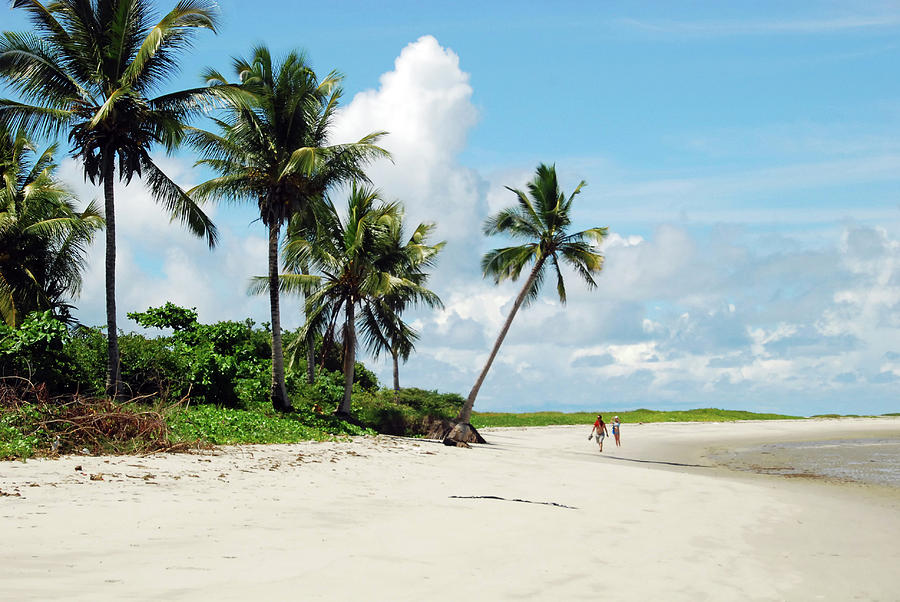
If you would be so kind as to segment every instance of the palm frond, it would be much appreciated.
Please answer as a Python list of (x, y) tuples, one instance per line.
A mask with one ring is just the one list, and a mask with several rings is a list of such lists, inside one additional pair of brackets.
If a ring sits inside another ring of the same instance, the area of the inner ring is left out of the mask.
[(92, 103), (91, 95), (70, 74), (60, 61), (61, 57), (54, 47), (31, 33), (3, 32), (0, 36), (0, 73), (11, 87), (28, 99), (38, 100), (42, 103), (49, 106), (77, 101), (84, 103)]
[(72, 115), (68, 110), (30, 105), (7, 99), (0, 99), (0, 122), (10, 131), (24, 130), (42, 136), (55, 136), (71, 123)]
[[(321, 284), (322, 278), (316, 275), (309, 275), (289, 273), (283, 273), (279, 275), (279, 292), (287, 294), (297, 294), (306, 296), (318, 289)], [(269, 293), (269, 278), (264, 276), (253, 276), (248, 287), (248, 295), (255, 296)]]
[(523, 268), (537, 260), (539, 252), (538, 246), (534, 244), (494, 249), (485, 254), (482, 259), (481, 266), (484, 277), (491, 277), (496, 284), (508, 279), (517, 280)]
[(133, 86), (142, 78), (146, 78), (154, 60), (165, 46), (182, 47), (189, 42), (183, 30), (187, 28), (205, 28), (217, 32), (217, 7), (215, 3), (199, 0), (180, 0), (177, 5), (158, 22), (147, 34), (123, 75), (122, 82), (125, 86)]
[(177, 220), (188, 227), (189, 231), (199, 237), (205, 237), (210, 248), (214, 247), (217, 241), (218, 235), (216, 227), (210, 219), (202, 210), (197, 203), (164, 173), (159, 169), (149, 156), (145, 156), (142, 161), (148, 185), (153, 194), (154, 199), (170, 213), (173, 220)]

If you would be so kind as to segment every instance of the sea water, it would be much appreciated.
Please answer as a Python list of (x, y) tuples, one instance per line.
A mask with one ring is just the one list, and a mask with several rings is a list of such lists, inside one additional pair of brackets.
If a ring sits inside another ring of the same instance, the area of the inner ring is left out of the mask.
[(797, 477), (801, 476), (814, 477), (888, 486), (900, 488), (900, 438), (866, 438), (817, 441), (771, 443), (717, 453), (712, 459), (721, 464), (733, 469)]

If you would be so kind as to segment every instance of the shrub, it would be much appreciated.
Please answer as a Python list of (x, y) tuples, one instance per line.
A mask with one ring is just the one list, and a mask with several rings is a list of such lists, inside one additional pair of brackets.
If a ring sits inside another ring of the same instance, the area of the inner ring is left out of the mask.
[(359, 391), (354, 393), (352, 409), (354, 414), (361, 423), (381, 433), (410, 436), (418, 436), (425, 435), (434, 421), (451, 419), (456, 416), (464, 401), (460, 395), (444, 393), (413, 388), (403, 389), (396, 396), (393, 390), (383, 389), (376, 392)]
[(397, 402), (412, 408), (421, 414), (436, 417), (450, 419), (455, 417), (464, 404), (465, 400), (461, 395), (454, 393), (439, 393), (434, 390), (430, 391), (416, 388), (406, 388), (400, 390), (397, 397)]
[(138, 334), (131, 333), (119, 336), (122, 386), (133, 396), (157, 396), (164, 401), (182, 398), (190, 389), (188, 361), (186, 355), (177, 352), (171, 340), (163, 337), (150, 339)]
[[(193, 399), (233, 407), (243, 407), (265, 399), (268, 390), (265, 378), (269, 368), (269, 348), (268, 337), (255, 331), (251, 319), (243, 322), (227, 321), (206, 325), (198, 323), (195, 310), (189, 310), (167, 302), (163, 307), (127, 314), (144, 327), (172, 328), (173, 335), (152, 340), (145, 339), (139, 344), (141, 353), (127, 360), (138, 368), (133, 376), (137, 379), (133, 386), (142, 387), (141, 378), (147, 378), (160, 393), (188, 395)], [(123, 369), (126, 362), (123, 353)]]
[(107, 360), (107, 339), (104, 332), (99, 328), (94, 328), (78, 325), (70, 330), (70, 336), (64, 347), (64, 352), (71, 360), (74, 366), (74, 376), (83, 391), (100, 394), (104, 391)]
[(354, 386), (358, 385), (361, 390), (372, 392), (378, 390), (379, 386), (377, 377), (373, 372), (366, 368), (364, 364), (360, 362), (356, 362), (354, 366)]
[(68, 391), (78, 386), (74, 364), (65, 352), (65, 346), (71, 337), (65, 324), (52, 316), (52, 311), (30, 313), (18, 328), (13, 328), (4, 324), (0, 325), (0, 376), (19, 376), (36, 383), (44, 383), (54, 391)]

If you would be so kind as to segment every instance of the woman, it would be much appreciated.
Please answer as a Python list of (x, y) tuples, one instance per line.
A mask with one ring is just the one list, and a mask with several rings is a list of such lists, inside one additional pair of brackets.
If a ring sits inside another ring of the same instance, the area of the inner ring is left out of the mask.
[(620, 445), (620, 438), (621, 424), (618, 416), (614, 416), (614, 421), (612, 425), (612, 430), (616, 445), (618, 448)]
[(603, 442), (608, 433), (605, 422), (602, 419), (602, 415), (598, 414), (597, 419), (594, 424), (588, 440), (592, 440), (596, 431), (596, 439), (601, 452), (603, 451)]

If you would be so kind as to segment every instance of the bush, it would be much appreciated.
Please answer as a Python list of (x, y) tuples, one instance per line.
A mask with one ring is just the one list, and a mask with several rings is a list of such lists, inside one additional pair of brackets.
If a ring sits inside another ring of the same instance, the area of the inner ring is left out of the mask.
[(131, 333), (119, 337), (121, 376), (123, 387), (131, 396), (156, 396), (163, 401), (182, 398), (189, 390), (190, 384), (188, 377), (190, 371), (186, 355), (176, 351), (171, 340), (167, 338), (158, 338), (150, 339), (138, 334)]
[(377, 391), (379, 387), (379, 383), (377, 377), (373, 372), (366, 368), (364, 364), (360, 362), (356, 362), (354, 366), (354, 389), (358, 385), (361, 390), (372, 392)]
[(355, 416), (363, 424), (381, 433), (408, 436), (421, 436), (426, 434), (434, 421), (454, 419), (465, 400), (458, 394), (446, 394), (414, 388), (402, 389), (396, 396), (393, 390), (384, 389), (374, 392), (361, 391), (354, 394), (352, 408)]
[(127, 357), (123, 349), (123, 378), (133, 391), (156, 390), (165, 399), (179, 398), (187, 395), (200, 402), (215, 403), (231, 407), (242, 407), (265, 400), (268, 393), (267, 375), (270, 370), (270, 348), (267, 334), (255, 331), (251, 319), (243, 322), (227, 321), (206, 325), (198, 323), (196, 312), (168, 303), (161, 307), (127, 314), (144, 327), (172, 328), (172, 336), (149, 339), (134, 334), (135, 349)]
[(454, 393), (441, 393), (415, 388), (406, 388), (399, 391), (397, 402), (410, 407), (422, 414), (440, 418), (452, 419), (458, 414), (465, 401), (461, 395)]
[(101, 328), (93, 328), (79, 325), (70, 330), (70, 336), (64, 347), (65, 354), (71, 359), (75, 370), (74, 377), (82, 390), (100, 395), (104, 392), (107, 360), (107, 338)]
[(30, 313), (17, 329), (0, 323), (0, 376), (18, 376), (36, 383), (45, 383), (52, 391), (69, 391), (78, 386), (75, 365), (65, 352), (65, 347), (70, 338), (66, 325), (52, 316), (52, 311)]

